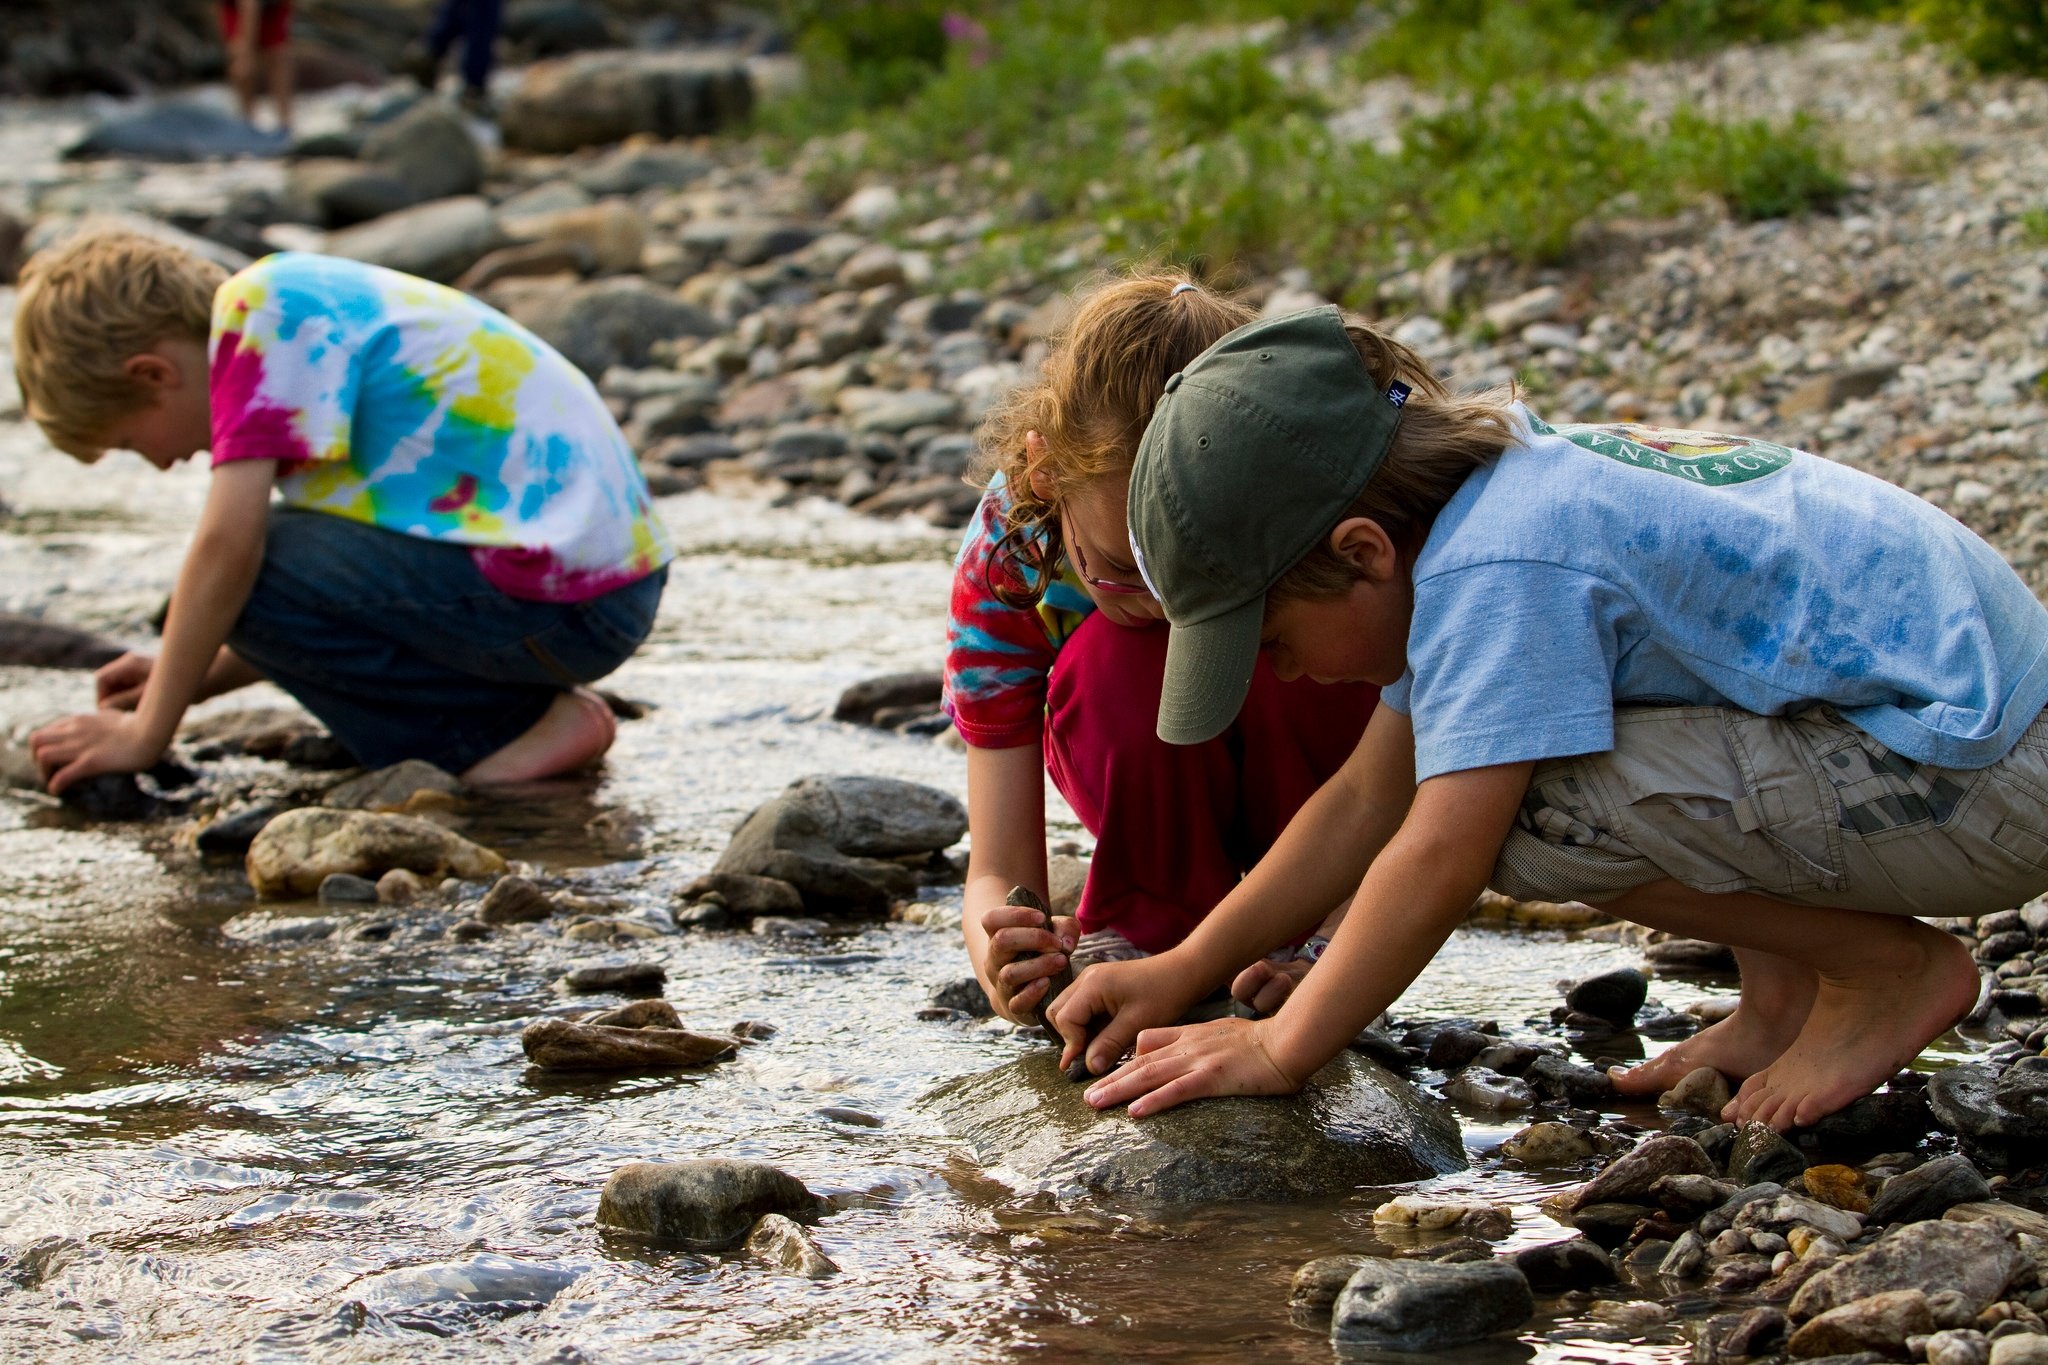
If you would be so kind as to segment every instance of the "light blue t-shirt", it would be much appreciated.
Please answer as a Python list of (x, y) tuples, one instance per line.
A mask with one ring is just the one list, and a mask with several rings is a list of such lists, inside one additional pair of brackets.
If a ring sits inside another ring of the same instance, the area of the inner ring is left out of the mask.
[(1617, 704), (1714, 705), (1779, 716), (1821, 703), (1912, 761), (1970, 769), (1998, 762), (2048, 703), (2048, 613), (1994, 549), (1951, 517), (1894, 485), (1811, 454), (1748, 438), (1627, 426), (1546, 426), (1516, 405), (1527, 435), (1469, 478), (1441, 512), (1416, 562), (1407, 674), (1381, 698), (1414, 722), (1418, 781), (1445, 772), (1612, 749)]

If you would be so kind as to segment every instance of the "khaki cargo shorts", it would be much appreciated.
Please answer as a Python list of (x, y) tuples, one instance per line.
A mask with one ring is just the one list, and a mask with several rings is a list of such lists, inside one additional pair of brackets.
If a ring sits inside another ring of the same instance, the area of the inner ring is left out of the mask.
[(1600, 902), (1666, 876), (1704, 893), (1754, 892), (1794, 903), (1910, 915), (1971, 917), (2017, 906), (2048, 889), (2048, 711), (2035, 720), (2006, 758), (1985, 769), (1951, 769), (1913, 763), (1842, 719), (1831, 707), (1819, 706), (1789, 717), (1766, 717), (1718, 707), (1618, 709), (1614, 750), (1539, 763), (1490, 885), (1513, 899)]

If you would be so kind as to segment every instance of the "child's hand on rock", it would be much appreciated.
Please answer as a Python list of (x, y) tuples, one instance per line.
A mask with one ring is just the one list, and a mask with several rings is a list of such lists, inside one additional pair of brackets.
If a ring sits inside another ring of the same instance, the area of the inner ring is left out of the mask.
[[(1079, 974), (1050, 1010), (1047, 1023), (1059, 1033), (1064, 1043), (1061, 1066), (1068, 1067), (1085, 1052), (1087, 1069), (1097, 1075), (1110, 1069), (1145, 1029), (1172, 1023), (1206, 993), (1197, 986), (1191, 989), (1186, 968), (1171, 952), (1154, 957), (1095, 965)], [(1099, 1032), (1090, 1033), (1098, 1019), (1106, 1019)]]
[(1244, 969), (1232, 983), (1231, 992), (1235, 999), (1262, 1015), (1272, 1015), (1287, 1000), (1313, 964), (1304, 959), (1292, 959), (1283, 963), (1261, 960)]
[(155, 657), (128, 651), (104, 665), (95, 672), (96, 705), (101, 709), (133, 711), (139, 703), (146, 683), (153, 669)]
[(1136, 1056), (1115, 1072), (1091, 1086), (1084, 1096), (1091, 1105), (1102, 1109), (1128, 1101), (1131, 1116), (1141, 1117), (1168, 1109), (1190, 1100), (1209, 1096), (1290, 1094), (1299, 1089), (1302, 1081), (1288, 1075), (1274, 1059), (1265, 1040), (1272, 1021), (1225, 1018), (1201, 1024), (1144, 1030), (1136, 1039)]
[(983, 983), (995, 1013), (1016, 1024), (1038, 1023), (1034, 1012), (1043, 1002), (1051, 981), (1067, 964), (1067, 956), (1079, 940), (1078, 920), (1064, 916), (1052, 917), (1049, 929), (1044, 915), (1033, 907), (1004, 905), (984, 912), (981, 923), (988, 940)]
[(30, 738), (31, 754), (51, 793), (60, 794), (73, 783), (98, 774), (143, 771), (160, 758), (164, 745), (144, 732), (138, 718), (130, 712), (98, 711), (63, 718), (35, 732)]

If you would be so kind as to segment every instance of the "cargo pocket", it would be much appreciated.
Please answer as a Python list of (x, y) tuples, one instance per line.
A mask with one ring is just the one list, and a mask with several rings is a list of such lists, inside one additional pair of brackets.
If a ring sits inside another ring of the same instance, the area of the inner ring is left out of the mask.
[(1625, 838), (1669, 875), (1694, 889), (1712, 893), (1752, 891), (1785, 896), (1846, 886), (1835, 800), (1817, 773), (1812, 748), (1785, 722), (1729, 709), (1695, 708), (1616, 713), (1616, 750), (1591, 760), (1614, 787)]

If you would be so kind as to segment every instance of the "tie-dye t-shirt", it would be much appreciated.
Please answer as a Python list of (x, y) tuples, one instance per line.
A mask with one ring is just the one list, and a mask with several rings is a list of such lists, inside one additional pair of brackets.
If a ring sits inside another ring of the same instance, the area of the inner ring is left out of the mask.
[(1008, 748), (1035, 742), (1043, 737), (1047, 679), (1058, 652), (1095, 607), (1065, 561), (1037, 607), (1009, 607), (997, 598), (994, 584), (1015, 582), (1017, 571), (994, 553), (1004, 534), (1005, 503), (999, 484), (986, 494), (966, 532), (954, 567), (945, 673), (945, 706), (963, 740), (977, 748)]
[(674, 553), (631, 449), (590, 381), (544, 342), (500, 313), (458, 291), (383, 268), (306, 253), (269, 255), (228, 280), (215, 295), (211, 345), (212, 461), (277, 460), (284, 502), (428, 539), (469, 545), (485, 579), (512, 597), (537, 601), (580, 602), (638, 580), (667, 563)]

